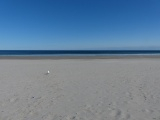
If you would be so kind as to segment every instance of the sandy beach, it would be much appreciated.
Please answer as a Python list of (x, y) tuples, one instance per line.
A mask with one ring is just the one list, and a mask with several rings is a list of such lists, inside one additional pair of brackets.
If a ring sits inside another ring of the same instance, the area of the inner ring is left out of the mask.
[[(160, 118), (160, 58), (156, 58), (150, 59), (149, 58), (137, 59), (72, 59), (8, 59), (4, 57), (0, 61), (0, 120), (159, 120)], [(50, 73), (46, 74), (49, 69)]]

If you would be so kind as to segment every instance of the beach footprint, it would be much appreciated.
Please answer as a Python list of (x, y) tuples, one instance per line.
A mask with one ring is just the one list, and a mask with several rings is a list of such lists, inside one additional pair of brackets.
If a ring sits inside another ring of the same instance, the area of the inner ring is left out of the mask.
[(120, 110), (121, 109), (112, 109), (110, 113), (111, 118), (113, 118), (115, 120), (128, 120), (132, 117), (131, 116), (130, 114)]
[(17, 97), (12, 97), (14, 98), (10, 98), (9, 101), (10, 103), (14, 103), (20, 99)]
[(121, 118), (122, 117), (121, 119), (123, 120), (127, 120), (131, 118), (131, 115), (127, 113), (125, 114), (126, 113), (122, 114)]
[(110, 116), (118, 119), (119, 118), (121, 117), (121, 110), (117, 109), (112, 109), (114, 110), (111, 110)]
[(13, 95), (13, 96), (8, 99), (9, 104), (10, 103), (14, 103), (18, 101), (19, 100), (19, 96), (16, 94)]
[(44, 120), (54, 120), (54, 116), (50, 114), (48, 114), (44, 116), (41, 118)]

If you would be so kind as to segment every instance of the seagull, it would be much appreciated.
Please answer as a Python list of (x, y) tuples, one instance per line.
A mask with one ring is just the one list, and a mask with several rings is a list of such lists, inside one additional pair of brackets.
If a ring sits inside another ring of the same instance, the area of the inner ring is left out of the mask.
[(47, 73), (48, 74), (51, 72), (48, 70)]

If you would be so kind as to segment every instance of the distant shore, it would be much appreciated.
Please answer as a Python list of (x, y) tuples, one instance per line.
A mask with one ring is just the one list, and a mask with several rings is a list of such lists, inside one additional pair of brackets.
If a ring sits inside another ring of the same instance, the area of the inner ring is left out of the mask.
[(106, 56), (100, 55), (96, 56), (0, 56), (0, 60), (3, 59), (26, 59), (31, 60), (46, 59), (54, 59), (52, 60), (56, 59), (54, 60), (61, 59), (142, 59), (147, 58), (151, 59), (149, 58), (153, 59), (156, 58), (160, 58), (160, 55), (108, 55)]

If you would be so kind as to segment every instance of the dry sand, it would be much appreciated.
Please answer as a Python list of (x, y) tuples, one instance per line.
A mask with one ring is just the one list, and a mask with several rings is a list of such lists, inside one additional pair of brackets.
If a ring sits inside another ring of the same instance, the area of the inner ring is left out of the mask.
[[(1, 59), (0, 62), (0, 120), (159, 120), (160, 118), (160, 59), (149, 59), (86, 59), (84, 60), (76, 59), (46, 60), (48, 59), (35, 60)], [(46, 74), (49, 69), (50, 74)]]

